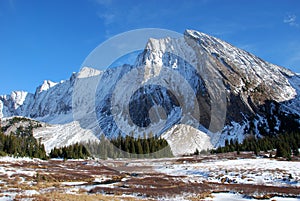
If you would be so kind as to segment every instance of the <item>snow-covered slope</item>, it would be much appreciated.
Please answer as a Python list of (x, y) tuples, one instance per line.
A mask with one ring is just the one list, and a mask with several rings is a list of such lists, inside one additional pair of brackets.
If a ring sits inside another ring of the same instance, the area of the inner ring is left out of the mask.
[[(225, 139), (235, 139), (242, 141), (247, 134), (260, 135), (267, 133), (277, 133), (290, 129), (284, 121), (299, 122), (300, 104), (300, 76), (280, 66), (271, 64), (245, 51), (235, 47), (226, 42), (203, 33), (192, 30), (187, 30), (182, 38), (175, 38), (149, 39), (144, 51), (139, 55), (134, 65), (124, 65), (102, 71), (89, 67), (83, 67), (79, 73), (73, 73), (69, 80), (56, 83), (47, 80), (38, 88), (34, 94), (26, 92), (13, 92), (9, 95), (0, 96), (0, 117), (25, 116), (56, 125), (47, 127), (36, 131), (36, 136), (41, 137), (49, 148), (55, 145), (67, 144), (86, 136), (90, 139), (103, 133), (111, 137), (133, 133), (137, 136), (152, 132), (157, 135), (161, 135), (168, 140), (175, 154), (183, 154), (224, 144)], [(179, 147), (183, 142), (188, 145)]]
[(47, 124), (42, 127), (35, 129), (33, 134), (35, 138), (40, 139), (38, 138), (42, 138), (42, 141), (45, 145), (45, 149), (48, 154), (54, 147), (61, 147), (71, 145), (76, 143), (77, 142), (99, 141), (99, 140), (94, 134), (91, 130), (89, 130), (81, 128), (78, 122), (74, 121), (74, 122), (63, 124), (55, 124), (51, 125)]

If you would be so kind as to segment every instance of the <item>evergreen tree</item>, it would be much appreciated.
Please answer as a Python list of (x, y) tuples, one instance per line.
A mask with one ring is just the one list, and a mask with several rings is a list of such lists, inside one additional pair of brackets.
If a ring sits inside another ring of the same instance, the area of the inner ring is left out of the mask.
[(196, 147), (195, 153), (194, 151), (194, 155), (199, 155), (200, 153), (198, 149)]
[(65, 146), (60, 148), (56, 148), (56, 147), (51, 150), (49, 156), (52, 158), (56, 158), (73, 159), (78, 159), (82, 158), (82, 159), (86, 158), (90, 156), (90, 154), (87, 149), (86, 149), (84, 145), (77, 143), (74, 144), (69, 146)]
[(143, 148), (144, 152), (147, 156), (148, 158), (150, 151), (150, 149), (149, 144), (147, 139), (144, 139), (143, 142)]
[(286, 144), (282, 143), (278, 143), (277, 147), (276, 148), (276, 157), (287, 157), (288, 155), (288, 153), (286, 149)]
[(257, 155), (261, 149), (262, 150), (266, 152), (266, 151), (275, 149), (277, 150), (276, 155), (276, 157), (283, 157), (289, 160), (293, 159), (292, 158), (292, 151), (294, 156), (295, 156), (299, 155), (300, 139), (300, 132), (292, 132), (290, 133), (285, 133), (277, 135), (269, 135), (259, 139), (257, 139), (253, 136), (248, 137), (244, 139), (244, 141), (240, 144), (236, 141), (234, 145), (231, 144), (233, 143), (226, 140), (225, 142), (226, 146), (217, 148), (216, 150), (212, 150), (212, 153), (219, 153), (228, 152), (232, 151), (232, 147), (234, 147), (234, 150), (238, 153), (241, 151), (252, 151)]
[[(114, 153), (118, 153), (121, 157), (127, 157), (129, 156), (134, 157), (138, 156), (139, 157), (149, 157), (151, 156), (158, 157), (161, 153), (163, 157), (162, 152), (155, 154), (150, 154), (161, 150), (169, 146), (166, 140), (155, 136), (147, 139), (139, 137), (137, 139), (133, 137), (133, 133), (132, 132), (130, 136), (122, 137), (118, 136), (117, 138), (111, 140), (110, 142), (116, 146), (120, 145), (120, 141), (121, 143), (121, 147), (124, 152), (120, 151), (114, 151)], [(170, 149), (165, 149), (169, 151), (162, 151), (167, 153), (167, 155), (165, 154), (164, 156), (172, 156), (171, 151)], [(152, 136), (151, 132), (148, 136)], [(146, 136), (144, 133), (144, 137)]]
[(102, 134), (100, 138), (100, 158), (103, 159), (107, 159), (107, 150), (106, 146), (107, 142), (106, 144), (106, 139), (104, 134)]
[(135, 154), (136, 154), (135, 146), (135, 142), (134, 139), (131, 138), (130, 143), (130, 153)]
[(135, 145), (136, 143), (136, 148), (137, 152), (135, 153), (140, 154), (144, 154), (143, 149), (142, 147), (140, 138), (137, 139)]

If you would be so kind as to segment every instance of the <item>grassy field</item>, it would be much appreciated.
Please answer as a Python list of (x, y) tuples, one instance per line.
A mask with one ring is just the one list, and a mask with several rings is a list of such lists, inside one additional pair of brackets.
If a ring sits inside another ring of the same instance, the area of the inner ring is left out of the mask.
[(250, 153), (243, 153), (238, 156), (233, 153), (226, 154), (162, 159), (145, 159), (93, 160), (52, 160), (44, 161), (36, 159), (21, 158), (17, 159), (8, 157), (0, 158), (0, 200), (115, 200), (214, 200), (213, 195), (220, 192), (226, 192), (237, 193), (253, 199), (262, 199), (271, 200), (276, 196), (298, 199), (300, 190), (300, 161), (282, 161), (271, 159), (256, 158)]

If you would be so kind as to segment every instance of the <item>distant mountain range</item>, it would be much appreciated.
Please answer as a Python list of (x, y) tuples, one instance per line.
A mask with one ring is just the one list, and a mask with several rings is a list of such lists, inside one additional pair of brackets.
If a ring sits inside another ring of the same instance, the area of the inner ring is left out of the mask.
[(36, 129), (34, 135), (41, 138), (48, 151), (55, 146), (61, 146), (80, 141), (97, 140), (102, 132), (109, 138), (128, 134), (142, 136), (151, 132), (166, 138), (175, 155), (193, 153), (196, 149), (200, 150), (224, 145), (226, 139), (232, 139), (241, 142), (246, 136), (253, 135), (258, 137), (299, 130), (300, 126), (300, 76), (285, 68), (267, 62), (252, 54), (219, 39), (193, 30), (186, 30), (183, 38), (175, 38), (149, 39), (145, 49), (137, 58), (134, 65), (125, 64), (121, 66), (101, 71), (91, 67), (83, 67), (79, 73), (73, 73), (69, 80), (58, 83), (46, 81), (38, 87), (34, 94), (22, 91), (15, 91), (8, 95), (0, 95), (0, 117), (5, 119), (14, 116), (22, 116), (45, 122), (42, 127)]

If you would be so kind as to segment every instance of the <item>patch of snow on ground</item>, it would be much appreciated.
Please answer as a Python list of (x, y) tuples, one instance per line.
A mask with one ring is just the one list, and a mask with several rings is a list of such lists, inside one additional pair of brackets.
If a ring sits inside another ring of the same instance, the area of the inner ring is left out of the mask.
[(23, 193), (23, 195), (31, 196), (34, 195), (40, 194), (38, 191), (34, 190), (25, 190)]
[(265, 159), (242, 159), (238, 160), (230, 160), (206, 162), (199, 163), (193, 164), (182, 164), (166, 165), (155, 168), (160, 172), (171, 175), (178, 175), (187, 176), (188, 181), (192, 180), (200, 182), (205, 181), (216, 182), (220, 182), (223, 178), (225, 182), (231, 180), (231, 183), (250, 184), (262, 184), (270, 186), (291, 186), (300, 187), (300, 173), (299, 168), (300, 166), (300, 162), (295, 162), (281, 161)]
[[(244, 195), (239, 194), (227, 193), (213, 193), (212, 196), (212, 198), (207, 198), (203, 200), (208, 201), (222, 201), (226, 200), (235, 201), (245, 201), (254, 200), (256, 199), (252, 199), (242, 196)], [(266, 199), (259, 199), (262, 201), (270, 201), (274, 200), (283, 201), (299, 201), (299, 199), (297, 198), (290, 198), (276, 197), (272, 197), (274, 198)]]
[(2, 156), (4, 157), (0, 157), (0, 162), (42, 162), (42, 160), (34, 158), (34, 159), (27, 157), (18, 157)]
[(82, 185), (88, 182), (63, 182), (60, 184), (67, 186), (73, 186)]

